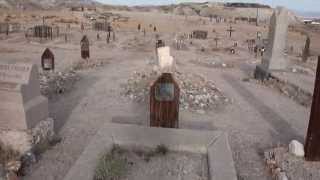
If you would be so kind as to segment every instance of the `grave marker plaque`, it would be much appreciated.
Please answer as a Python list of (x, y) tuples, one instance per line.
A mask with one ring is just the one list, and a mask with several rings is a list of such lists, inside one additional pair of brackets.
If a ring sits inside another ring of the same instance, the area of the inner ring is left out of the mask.
[(154, 127), (173, 128), (179, 128), (179, 104), (180, 90), (178, 85), (175, 81), (171, 73), (163, 73), (155, 82), (151, 87), (150, 92), (150, 126)]
[(41, 61), (42, 69), (45, 71), (54, 70), (55, 66), (54, 57), (53, 53), (51, 52), (49, 48), (46, 48), (43, 54), (42, 53)]
[(81, 57), (84, 59), (90, 58), (90, 46), (89, 48), (90, 44), (89, 41), (86, 35), (84, 36), (83, 37), (80, 43), (81, 47)]

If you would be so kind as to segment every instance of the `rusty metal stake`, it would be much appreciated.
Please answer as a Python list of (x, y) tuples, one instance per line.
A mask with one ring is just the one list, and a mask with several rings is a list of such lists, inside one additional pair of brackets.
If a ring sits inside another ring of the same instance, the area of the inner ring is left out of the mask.
[(319, 60), (320, 62), (320, 55), (318, 58), (318, 63), (314, 91), (313, 100), (310, 118), (308, 129), (305, 146), (305, 157), (307, 161), (320, 161), (320, 65)]

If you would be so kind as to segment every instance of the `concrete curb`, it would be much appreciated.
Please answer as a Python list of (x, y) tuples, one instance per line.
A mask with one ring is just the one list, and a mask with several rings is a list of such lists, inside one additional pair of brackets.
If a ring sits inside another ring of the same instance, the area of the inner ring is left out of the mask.
[(110, 151), (113, 145), (116, 144), (121, 146), (130, 147), (154, 148), (158, 145), (162, 144), (168, 147), (172, 151), (181, 151), (195, 153), (208, 154), (209, 174), (211, 180), (232, 180), (236, 179), (236, 175), (231, 151), (226, 134), (219, 131), (201, 131), (181, 129), (176, 129), (154, 128), (132, 125), (114, 124), (106, 123), (101, 128), (86, 148), (80, 157), (69, 171), (63, 180), (92, 180), (94, 173), (94, 169), (101, 154), (105, 152)]

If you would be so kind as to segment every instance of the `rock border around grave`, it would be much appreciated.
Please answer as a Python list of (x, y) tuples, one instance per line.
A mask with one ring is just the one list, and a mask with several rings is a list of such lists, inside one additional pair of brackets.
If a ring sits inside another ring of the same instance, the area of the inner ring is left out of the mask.
[(200, 131), (180, 129), (153, 128), (131, 125), (122, 125), (106, 123), (102, 127), (91, 141), (80, 157), (69, 171), (63, 180), (85, 180), (92, 179), (94, 175), (94, 170), (101, 154), (107, 151), (110, 151), (115, 144), (120, 146), (129, 148), (132, 147), (137, 147), (154, 148), (161, 144), (166, 146), (171, 151), (179, 152), (179, 151), (204, 154), (208, 154), (209, 175), (209, 179), (214, 180), (236, 180), (237, 176), (232, 155), (231, 149), (228, 142), (228, 138), (227, 134), (220, 131)]

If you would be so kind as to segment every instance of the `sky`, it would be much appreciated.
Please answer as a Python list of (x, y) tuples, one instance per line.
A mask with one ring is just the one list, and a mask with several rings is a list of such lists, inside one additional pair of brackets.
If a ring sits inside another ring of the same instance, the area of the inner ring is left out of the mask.
[[(293, 10), (315, 12), (320, 12), (320, 0), (221, 0), (218, 2), (244, 2), (259, 3), (271, 5), (273, 7), (280, 5), (288, 8)], [(185, 2), (200, 2), (211, 1), (209, 0), (97, 0), (97, 1), (108, 4), (127, 5), (152, 5), (171, 4)]]

